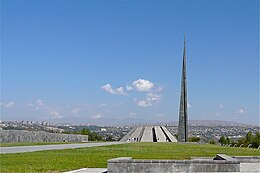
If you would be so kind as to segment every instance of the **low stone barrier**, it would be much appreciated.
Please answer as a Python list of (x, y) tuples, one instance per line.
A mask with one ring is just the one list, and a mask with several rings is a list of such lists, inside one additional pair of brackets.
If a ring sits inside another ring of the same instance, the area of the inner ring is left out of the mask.
[(88, 135), (67, 134), (53, 133), (49, 133), (42, 131), (33, 131), (15, 130), (4, 130), (0, 131), (0, 143), (7, 143), (14, 142), (12, 143), (19, 142), (79, 142), (88, 141)]
[(224, 158), (221, 155), (217, 157), (221, 160), (210, 160), (206, 159), (198, 160), (200, 159), (192, 160), (138, 160), (134, 160), (130, 157), (126, 157), (113, 159), (108, 160), (108, 173), (143, 173), (147, 172), (152, 173), (156, 173), (161, 172), (159, 173), (178, 172), (184, 172), (188, 173), (195, 172), (239, 172), (240, 170), (240, 162), (237, 160), (230, 157), (229, 156)]
[(231, 157), (237, 160), (241, 163), (260, 163), (260, 156), (233, 156)]

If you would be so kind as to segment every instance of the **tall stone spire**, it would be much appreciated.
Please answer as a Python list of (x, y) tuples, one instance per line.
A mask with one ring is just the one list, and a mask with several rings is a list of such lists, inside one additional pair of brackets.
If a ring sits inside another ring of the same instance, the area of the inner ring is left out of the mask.
[(186, 70), (186, 39), (184, 36), (184, 43), (183, 58), (182, 71), (181, 88), (180, 102), (179, 117), (178, 135), (178, 142), (187, 142), (188, 140), (188, 118), (187, 101), (187, 87)]

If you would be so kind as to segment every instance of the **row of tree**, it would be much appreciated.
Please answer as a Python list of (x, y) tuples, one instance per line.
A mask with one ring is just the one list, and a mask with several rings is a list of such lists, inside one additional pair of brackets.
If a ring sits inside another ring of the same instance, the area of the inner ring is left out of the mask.
[(220, 140), (219, 138), (219, 142), (221, 145), (232, 144), (234, 147), (235, 143), (237, 146), (241, 146), (241, 145), (245, 147), (247, 147), (250, 143), (252, 148), (258, 148), (260, 145), (260, 133), (258, 132), (254, 135), (253, 136), (252, 132), (248, 132), (246, 136), (242, 138), (241, 138), (236, 142), (227, 137), (221, 136)]
[(200, 138), (198, 137), (189, 137), (188, 140), (190, 142), (199, 142), (200, 140)]
[(92, 132), (88, 129), (86, 128), (81, 129), (83, 130), (78, 131), (74, 132), (76, 131), (66, 131), (61, 133), (70, 134), (75, 134), (88, 135), (88, 140), (91, 141), (101, 141), (103, 140), (101, 135), (98, 134), (94, 132)]
[[(252, 132), (248, 132), (246, 136), (241, 138), (236, 141), (233, 140), (228, 137), (222, 136), (221, 137), (218, 142), (222, 145), (230, 145), (239, 147), (240, 146), (246, 147), (250, 144), (251, 144), (250, 147), (257, 148), (260, 146), (260, 133), (258, 132), (254, 135), (253, 136)], [(199, 142), (200, 140), (200, 138), (198, 137), (189, 137), (188, 140), (190, 142)], [(217, 144), (215, 143), (217, 142), (212, 139), (211, 138), (208, 142), (211, 144)], [(175, 134), (175, 137), (178, 138), (178, 134)]]
[(101, 135), (98, 134), (94, 132), (92, 132), (88, 129), (84, 128), (80, 131), (80, 134), (84, 135), (88, 135), (89, 142), (90, 141), (102, 141), (103, 140)]

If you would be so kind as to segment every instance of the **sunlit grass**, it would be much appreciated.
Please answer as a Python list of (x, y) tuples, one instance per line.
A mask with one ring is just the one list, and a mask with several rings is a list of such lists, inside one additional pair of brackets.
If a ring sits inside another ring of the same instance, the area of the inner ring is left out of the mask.
[(129, 143), (127, 144), (115, 145), (99, 147), (83, 148), (76, 149), (56, 150), (33, 152), (29, 153), (11, 154), (1, 154), (1, 168), (0, 172), (60, 172), (84, 168), (103, 168), (107, 167), (107, 160), (112, 158), (123, 157), (132, 157), (135, 159), (190, 159), (190, 157), (214, 157), (217, 153), (222, 153), (233, 156), (233, 155), (250, 156), (260, 156), (260, 150), (255, 149), (223, 147), (217, 145), (201, 144), (192, 144), (170, 143)]

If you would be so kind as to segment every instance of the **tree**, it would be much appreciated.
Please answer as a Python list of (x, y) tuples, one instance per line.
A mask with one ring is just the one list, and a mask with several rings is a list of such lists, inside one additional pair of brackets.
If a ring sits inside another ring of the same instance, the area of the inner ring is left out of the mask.
[(246, 142), (251, 143), (253, 142), (254, 136), (253, 136), (251, 131), (247, 133), (246, 138)]
[(80, 134), (85, 135), (89, 135), (91, 133), (89, 129), (83, 128), (80, 132)]
[(241, 146), (242, 143), (245, 147), (244, 143), (245, 144), (246, 143), (246, 139), (244, 137), (239, 139), (238, 140), (237, 145), (240, 146)]
[(199, 142), (200, 140), (200, 138), (198, 137), (189, 137), (188, 141), (191, 142)]
[(221, 139), (220, 137), (219, 142), (222, 144), (220, 145), (224, 145), (228, 143), (227, 139), (223, 136), (221, 136)]
[(237, 142), (231, 141), (230, 143), (233, 145), (235, 145), (239, 147), (240, 146), (246, 147), (250, 144), (252, 144), (251, 147), (256, 148), (258, 148), (260, 145), (260, 133), (258, 132), (257, 131), (255, 135), (252, 134), (252, 132), (248, 132), (245, 137), (239, 138)]
[(101, 141), (102, 140), (102, 136), (97, 134), (98, 133), (92, 132), (89, 134), (89, 140), (92, 141)]
[(212, 139), (210, 139), (209, 143), (212, 144), (216, 144), (216, 142)]
[(260, 146), (260, 133), (258, 132), (257, 132), (253, 139), (252, 143), (252, 147), (257, 148)]
[(91, 132), (89, 129), (83, 128), (79, 133), (83, 135), (88, 135), (89, 141), (101, 141), (102, 140), (102, 136), (94, 132)]
[(231, 142), (230, 138), (228, 137), (226, 138), (227, 144), (230, 144)]
[(106, 141), (114, 141), (116, 140), (112, 137), (114, 136), (109, 135), (106, 137)]

